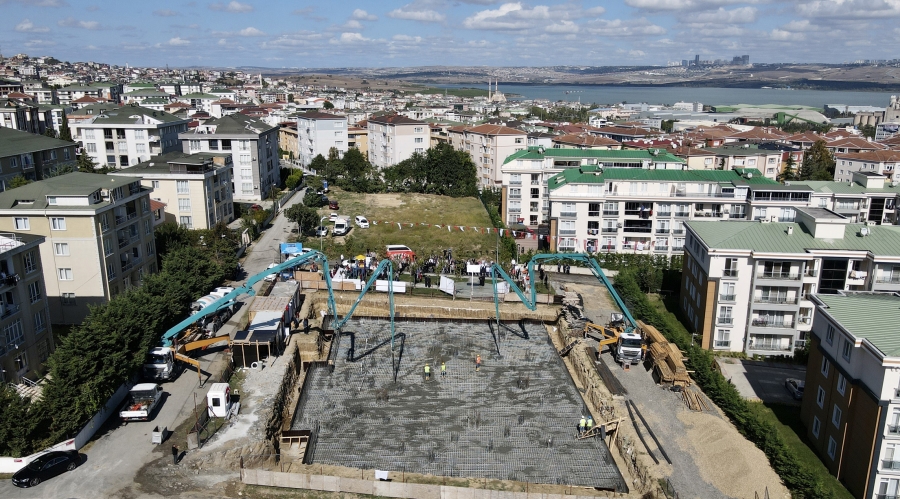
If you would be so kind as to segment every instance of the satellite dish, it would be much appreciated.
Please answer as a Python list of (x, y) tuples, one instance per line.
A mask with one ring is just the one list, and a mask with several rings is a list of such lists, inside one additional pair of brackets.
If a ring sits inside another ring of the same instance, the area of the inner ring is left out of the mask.
[(868, 236), (869, 235), (869, 231), (868, 227), (862, 227), (860, 230), (860, 235), (864, 237)]

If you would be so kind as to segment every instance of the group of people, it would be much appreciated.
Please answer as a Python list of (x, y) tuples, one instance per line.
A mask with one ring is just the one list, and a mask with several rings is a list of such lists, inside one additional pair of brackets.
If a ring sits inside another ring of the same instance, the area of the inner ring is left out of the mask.
[(579, 432), (582, 435), (587, 432), (592, 430), (594, 424), (592, 416), (588, 415), (586, 419), (583, 414), (578, 424)]
[[(429, 381), (431, 378), (431, 371), (432, 369), (430, 363), (426, 362), (424, 366), (424, 376), (426, 381)], [(475, 370), (476, 372), (480, 371), (482, 360), (480, 354), (477, 354), (475, 360)], [(447, 370), (446, 364), (443, 360), (440, 365), (440, 374), (442, 378), (446, 376)]]

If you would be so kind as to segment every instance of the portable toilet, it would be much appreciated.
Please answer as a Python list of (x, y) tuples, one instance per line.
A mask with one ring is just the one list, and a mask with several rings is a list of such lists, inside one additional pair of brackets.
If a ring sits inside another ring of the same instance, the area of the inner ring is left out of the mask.
[(208, 412), (210, 416), (223, 418), (228, 416), (231, 404), (230, 387), (228, 383), (214, 383), (211, 387), (207, 395)]

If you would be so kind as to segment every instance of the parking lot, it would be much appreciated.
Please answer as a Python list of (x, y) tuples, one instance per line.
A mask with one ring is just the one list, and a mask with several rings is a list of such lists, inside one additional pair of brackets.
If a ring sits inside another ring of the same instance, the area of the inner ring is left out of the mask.
[(789, 378), (805, 379), (805, 366), (785, 364), (777, 364), (728, 358), (721, 358), (718, 360), (723, 375), (733, 383), (741, 395), (750, 400), (758, 400), (768, 403), (777, 403), (799, 405), (799, 401), (794, 399), (785, 387), (785, 380)]

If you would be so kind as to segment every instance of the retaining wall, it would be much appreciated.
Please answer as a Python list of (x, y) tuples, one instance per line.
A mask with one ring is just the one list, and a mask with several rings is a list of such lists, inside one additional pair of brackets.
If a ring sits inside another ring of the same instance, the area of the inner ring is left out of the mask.
[(241, 480), (243, 484), (326, 491), (373, 495), (383, 497), (418, 499), (596, 499), (628, 496), (611, 492), (600, 496), (592, 496), (503, 491), (439, 485), (409, 483), (389, 481), (374, 481), (331, 476), (281, 472), (244, 468), (241, 472)]

